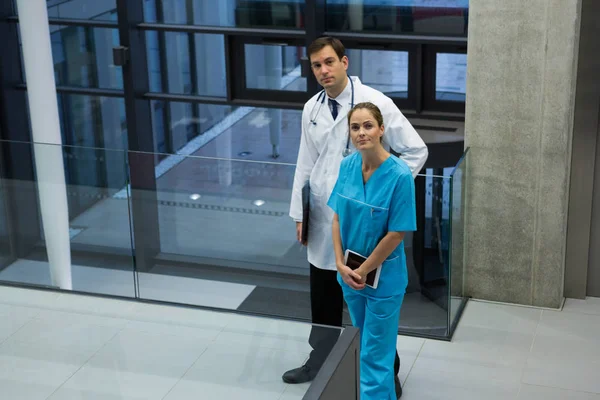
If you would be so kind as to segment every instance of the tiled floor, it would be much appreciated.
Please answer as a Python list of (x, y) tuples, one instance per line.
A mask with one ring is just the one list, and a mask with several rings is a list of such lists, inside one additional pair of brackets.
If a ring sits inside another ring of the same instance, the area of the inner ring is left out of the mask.
[[(305, 324), (199, 310), (59, 293), (0, 287), (0, 398), (8, 400), (53, 399), (131, 400), (136, 399), (237, 399), (286, 400), (301, 399), (308, 385), (286, 385), (279, 379), (282, 372), (301, 363), (310, 351), (306, 340), (310, 327)], [(405, 385), (403, 400), (454, 399), (600, 400), (600, 384), (597, 378), (600, 356), (600, 298), (583, 301), (568, 300), (562, 312), (470, 301), (452, 343), (405, 337), (398, 337), (398, 348), (402, 361), (400, 376)]]

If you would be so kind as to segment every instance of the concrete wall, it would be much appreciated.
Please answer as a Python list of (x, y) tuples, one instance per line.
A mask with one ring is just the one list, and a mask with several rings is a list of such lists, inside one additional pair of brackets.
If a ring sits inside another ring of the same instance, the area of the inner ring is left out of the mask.
[(568, 196), (581, 0), (471, 0), (470, 5), (465, 136), (466, 145), (471, 147), (467, 187), (467, 221), (465, 251), (465, 294), (476, 298), (548, 307), (560, 307), (563, 295), (564, 269)]

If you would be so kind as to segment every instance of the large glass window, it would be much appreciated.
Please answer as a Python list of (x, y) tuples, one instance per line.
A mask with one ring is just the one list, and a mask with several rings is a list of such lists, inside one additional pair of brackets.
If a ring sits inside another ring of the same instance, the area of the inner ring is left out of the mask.
[(461, 36), (467, 36), (468, 8), (469, 0), (364, 0), (360, 1), (346, 0), (326, 0), (326, 29), (333, 31), (370, 31), (386, 33), (414, 34), (431, 34)]
[(49, 18), (75, 19), (111, 21), (116, 21), (116, 0), (47, 0), (48, 14)]
[(437, 53), (436, 58), (436, 100), (459, 102), (465, 102), (466, 98), (466, 82), (467, 54), (441, 53)]
[(181, 94), (193, 94), (214, 97), (225, 97), (227, 92), (224, 39), (223, 35), (207, 34), (192, 34), (176, 32), (162, 32), (148, 31), (146, 36), (148, 60), (149, 82), (151, 91)]
[(58, 93), (59, 114), (64, 144), (70, 145), (114, 149), (127, 149), (127, 132), (124, 99), (116, 98)]
[(359, 77), (363, 83), (376, 89), (386, 94), (390, 97), (401, 98), (408, 98), (409, 74), (409, 53), (406, 51), (392, 51), (370, 50), (347, 49), (347, 53), (349, 60), (348, 74)]
[(117, 29), (82, 27), (70, 26), (50, 26), (56, 84), (70, 86), (118, 89), (123, 89), (123, 83), (121, 67), (115, 66), (113, 62), (112, 48), (119, 45), (119, 38)]
[(155, 13), (146, 6), (145, 15), (146, 21), (174, 24), (188, 24), (212, 26), (267, 28), (304, 28), (304, 10), (305, 4), (304, 0), (221, 0), (217, 1), (211, 0), (156, 0), (159, 12)]
[(207, 104), (199, 104), (176, 102), (152, 101), (153, 127), (156, 149), (162, 151), (173, 154), (185, 148), (185, 154), (192, 154), (213, 138), (219, 135), (244, 116), (242, 111), (235, 112), (235, 107)]
[(289, 91), (306, 91), (307, 87), (306, 78), (301, 76), (301, 68), (300, 64), (301, 58), (305, 56), (305, 47), (300, 47), (277, 45), (267, 45), (245, 44), (245, 68), (246, 88), (251, 89), (284, 90)]

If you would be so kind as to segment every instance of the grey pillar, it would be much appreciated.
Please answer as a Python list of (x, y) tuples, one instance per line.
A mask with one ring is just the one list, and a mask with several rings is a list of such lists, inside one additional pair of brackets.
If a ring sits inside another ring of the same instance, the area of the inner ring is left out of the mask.
[(466, 210), (467, 218), (465, 252), (465, 294), (476, 298), (556, 308), (560, 306), (563, 298), (568, 197), (576, 74), (581, 10), (581, 0), (470, 0), (465, 142), (471, 149), (468, 171)]

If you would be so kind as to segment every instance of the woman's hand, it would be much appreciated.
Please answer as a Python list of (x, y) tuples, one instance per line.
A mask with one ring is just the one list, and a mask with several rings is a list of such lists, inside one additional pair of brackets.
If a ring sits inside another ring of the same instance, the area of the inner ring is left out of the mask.
[(352, 288), (356, 290), (361, 290), (365, 288), (365, 283), (366, 278), (364, 278), (360, 275), (347, 266), (343, 264), (337, 263), (337, 269), (341, 276), (343, 281)]

